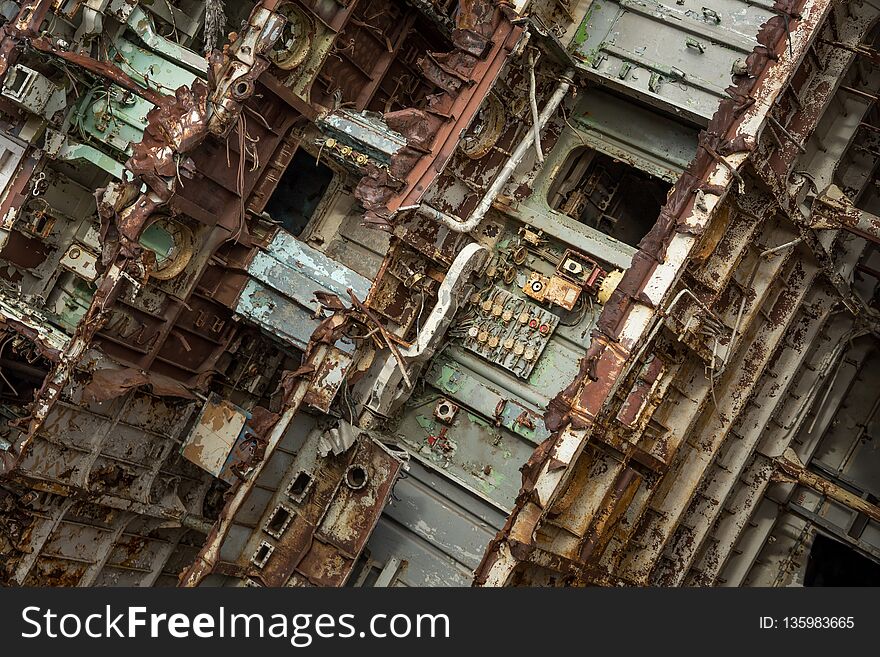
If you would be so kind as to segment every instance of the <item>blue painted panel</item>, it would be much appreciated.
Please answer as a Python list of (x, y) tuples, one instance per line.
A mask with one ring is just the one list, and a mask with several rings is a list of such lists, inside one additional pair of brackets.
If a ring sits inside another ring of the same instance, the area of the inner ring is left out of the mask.
[[(320, 320), (314, 317), (319, 306), (314, 296), (315, 292), (320, 291), (337, 295), (344, 303), (348, 304), (347, 289), (351, 288), (359, 299), (364, 299), (370, 287), (370, 281), (283, 231), (279, 231), (266, 251), (257, 253), (247, 271), (251, 276), (240, 297), (235, 310), (241, 316), (256, 323), (268, 333), (300, 349), (304, 349)], [(353, 344), (346, 340), (335, 346), (350, 354)]]

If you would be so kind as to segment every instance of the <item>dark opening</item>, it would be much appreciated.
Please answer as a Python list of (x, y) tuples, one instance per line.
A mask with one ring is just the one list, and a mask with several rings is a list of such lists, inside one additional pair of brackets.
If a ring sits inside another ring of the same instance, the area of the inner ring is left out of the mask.
[(22, 68), (13, 68), (11, 80), (7, 84), (7, 88), (9, 91), (10, 95), (20, 95), (23, 87), (27, 79), (27, 72)]
[(333, 171), (303, 150), (298, 149), (279, 181), (276, 190), (270, 198), (265, 208), (272, 218), (281, 223), (286, 230), (295, 236), (299, 236), (310, 220), (333, 178)]
[(367, 474), (364, 468), (358, 465), (352, 465), (346, 470), (345, 480), (346, 484), (352, 489), (357, 490), (364, 487), (367, 481)]
[(306, 472), (299, 472), (288, 488), (288, 496), (297, 501), (301, 501), (308, 489), (311, 482), (311, 476)]
[(265, 564), (274, 549), (269, 543), (261, 543), (257, 550), (252, 557), (252, 562), (259, 567), (262, 568)]
[(365, 549), (358, 560), (355, 564), (349, 577), (346, 583), (346, 587), (373, 587), (378, 579), (382, 569), (379, 564), (371, 559), (369, 551)]
[(48, 223), (50, 219), (47, 215), (41, 214), (36, 220), (33, 226), (33, 231), (38, 234), (42, 234), (46, 229)]
[(830, 586), (880, 586), (880, 564), (860, 554), (845, 544), (823, 535), (816, 535), (808, 559), (803, 586), (813, 587)]
[(634, 246), (648, 233), (658, 217), (671, 185), (608, 155), (585, 148), (572, 152), (550, 190), (548, 201), (551, 207), (622, 242)]
[(284, 506), (279, 506), (274, 511), (267, 524), (266, 528), (269, 533), (277, 537), (283, 532), (291, 516), (289, 511)]
[(42, 385), (51, 368), (51, 364), (34, 343), (14, 333), (0, 334), (0, 403), (23, 411), (33, 400), (36, 392)]
[(27, 232), (42, 239), (47, 238), (51, 233), (56, 221), (55, 217), (50, 212), (50, 208), (47, 203), (40, 198), (34, 198), (26, 204), (21, 225)]

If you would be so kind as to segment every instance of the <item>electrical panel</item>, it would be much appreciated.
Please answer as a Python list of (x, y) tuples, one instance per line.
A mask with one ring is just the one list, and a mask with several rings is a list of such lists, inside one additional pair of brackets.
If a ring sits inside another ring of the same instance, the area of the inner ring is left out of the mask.
[(568, 249), (559, 261), (554, 275), (548, 276), (532, 270), (522, 288), (524, 294), (537, 302), (556, 305), (568, 311), (572, 311), (580, 299), (582, 291), (593, 293), (597, 291), (606, 273), (593, 260), (581, 253)]
[(579, 252), (569, 249), (564, 254), (558, 265), (556, 272), (558, 276), (565, 278), (578, 284), (585, 288), (596, 290), (600, 286), (605, 273), (594, 260)]
[(528, 378), (546, 346), (559, 321), (560, 317), (497, 286), (486, 292), (474, 294), (469, 301), (476, 307), (475, 319), (464, 340), (463, 347), (515, 374), (519, 378)]
[(546, 277), (537, 272), (532, 272), (522, 289), (523, 293), (537, 301), (557, 305), (571, 312), (580, 297), (581, 290), (580, 286), (560, 276)]

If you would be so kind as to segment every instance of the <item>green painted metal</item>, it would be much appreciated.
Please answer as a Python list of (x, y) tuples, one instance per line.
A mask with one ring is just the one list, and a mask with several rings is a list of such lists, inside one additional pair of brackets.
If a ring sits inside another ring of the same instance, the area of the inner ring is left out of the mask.
[[(205, 75), (206, 66), (199, 69), (196, 54), (156, 34), (148, 17), (138, 9), (133, 12), (129, 20), (136, 37), (130, 33), (109, 41), (108, 56), (120, 69), (141, 85), (170, 96), (181, 86), (189, 87), (196, 78)], [(115, 85), (92, 87), (82, 98), (71, 116), (82, 141), (96, 141), (113, 149), (119, 161), (124, 161), (131, 152), (130, 144), (140, 142), (147, 120), (146, 115), (154, 107), (151, 103)], [(134, 38), (140, 38), (146, 47), (135, 42)]]
[(122, 163), (99, 150), (87, 144), (69, 142), (61, 149), (57, 158), (69, 161), (86, 160), (101, 169), (109, 173), (118, 179), (122, 179), (125, 170)]

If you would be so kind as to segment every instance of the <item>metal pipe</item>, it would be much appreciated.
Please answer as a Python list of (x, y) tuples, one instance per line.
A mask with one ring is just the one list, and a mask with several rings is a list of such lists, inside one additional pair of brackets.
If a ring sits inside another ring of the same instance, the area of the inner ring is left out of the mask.
[(840, 85), (838, 88), (852, 94), (860, 97), (873, 103), (878, 100), (878, 96), (876, 96), (858, 89), (848, 86), (844, 85)]
[(0, 368), (13, 370), (25, 378), (41, 381), (45, 379), (48, 374), (48, 370), (44, 370), (10, 359), (4, 358), (0, 358)]
[[(456, 216), (445, 213), (424, 203), (419, 206), (418, 212), (441, 223), (457, 233), (465, 233), (469, 232), (477, 227), (496, 198), (508, 181), (525, 154), (534, 143), (534, 135), (533, 130), (528, 130), (490, 186), (479, 203), (468, 218), (463, 220)], [(542, 130), (556, 111), (573, 84), (574, 69), (567, 69), (563, 74), (558, 85), (544, 107), (535, 126), (535, 130)]]
[(803, 237), (799, 237), (787, 242), (779, 245), (775, 247), (769, 248), (762, 252), (758, 257), (762, 259), (791, 247), (796, 245), (803, 241)]
[(197, 531), (204, 534), (209, 534), (214, 526), (214, 521), (204, 517), (188, 513), (184, 513), (180, 518), (180, 522), (183, 527)]
[(540, 56), (540, 51), (537, 59), (530, 53), (529, 64), (529, 80), (530, 104), (532, 115), (532, 124), (533, 140), (537, 162), (542, 164), (544, 160), (540, 137), (541, 128), (536, 95), (536, 86), (535, 67)]

